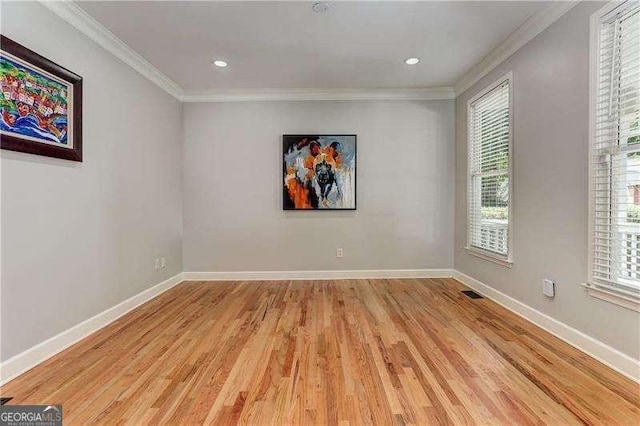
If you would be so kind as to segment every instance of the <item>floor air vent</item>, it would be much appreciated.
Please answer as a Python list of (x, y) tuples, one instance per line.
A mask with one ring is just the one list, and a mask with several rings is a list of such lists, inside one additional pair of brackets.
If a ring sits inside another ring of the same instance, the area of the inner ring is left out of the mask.
[(484, 297), (472, 290), (465, 290), (461, 292), (463, 293), (467, 296), (472, 299), (481, 299)]

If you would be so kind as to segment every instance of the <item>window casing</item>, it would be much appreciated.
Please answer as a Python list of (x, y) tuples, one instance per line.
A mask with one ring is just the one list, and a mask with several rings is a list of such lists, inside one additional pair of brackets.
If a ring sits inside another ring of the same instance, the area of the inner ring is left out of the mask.
[(608, 7), (592, 17), (591, 94), (590, 165), (590, 255), (589, 280), (586, 285), (592, 295), (637, 310), (640, 306), (640, 5), (636, 2), (629, 1)]
[(512, 203), (512, 125), (513, 121), (512, 94), (512, 75), (508, 74), (471, 99), (468, 104), (468, 183), (467, 200), (468, 204), (467, 221), (467, 249), (469, 253), (509, 267), (513, 262)]

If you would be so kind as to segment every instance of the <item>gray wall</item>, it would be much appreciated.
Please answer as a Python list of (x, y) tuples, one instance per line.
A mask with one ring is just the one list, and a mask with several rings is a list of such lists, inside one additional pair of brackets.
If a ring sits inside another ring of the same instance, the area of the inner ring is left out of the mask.
[[(305, 102), (193, 104), (182, 105), (38, 4), (2, 2), (2, 33), (62, 65), (84, 76), (84, 163), (77, 163), (2, 150), (2, 267), (0, 359), (4, 360), (181, 271), (317, 270), (346, 269), (445, 268), (455, 268), (636, 358), (640, 357), (640, 327), (637, 313), (588, 296), (579, 285), (587, 277), (588, 17), (600, 4), (582, 3), (459, 97), (455, 103), (456, 154), (454, 159), (454, 105), (453, 101), (409, 102)], [(514, 71), (515, 264), (511, 270), (468, 255), (464, 251), (466, 227), (466, 102), (471, 96), (510, 70)], [(358, 210), (354, 212), (284, 212), (281, 208), (281, 137), (282, 133), (358, 133)], [(548, 276), (557, 282), (557, 297), (551, 301), (540, 294), (540, 279)], [(168, 268), (155, 272), (152, 260), (166, 255)], [(335, 259), (335, 247), (344, 247), (345, 258)], [(454, 235), (454, 161), (455, 165), (455, 241)]]
[[(1, 166), (2, 218), (1, 359), (5, 360), (182, 271), (181, 235), (182, 231), (181, 206), (181, 104), (37, 3), (2, 2), (2, 33), (29, 48), (84, 77), (84, 162), (80, 163), (2, 150)], [(154, 257), (167, 256), (167, 267), (157, 272), (154, 268)]]
[[(587, 2), (580, 4), (456, 99), (456, 197), (455, 268), (504, 293), (636, 358), (640, 358), (640, 323), (638, 313), (589, 296), (579, 284), (587, 281), (588, 263), (588, 217), (589, 17), (603, 4)], [(509, 269), (469, 255), (464, 249), (466, 237), (467, 100), (512, 69), (514, 82), (514, 266)], [(556, 298), (548, 300), (541, 292), (541, 281), (546, 276), (556, 281)]]
[[(352, 101), (344, 102), (323, 101), (319, 102), (273, 102), (184, 104), (184, 262), (186, 271), (220, 271), (449, 268), (453, 265), (453, 223), (454, 101)], [(282, 210), (281, 136), (288, 133), (341, 133), (358, 135), (357, 182), (357, 211), (344, 212), (336, 211), (286, 212)], [(336, 247), (344, 248), (344, 259), (335, 259)]]

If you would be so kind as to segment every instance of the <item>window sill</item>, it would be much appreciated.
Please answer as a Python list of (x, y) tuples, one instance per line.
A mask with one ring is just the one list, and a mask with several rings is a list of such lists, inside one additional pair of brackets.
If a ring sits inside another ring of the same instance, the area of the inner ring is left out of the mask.
[(510, 258), (500, 257), (499, 255), (495, 255), (489, 252), (482, 251), (482, 250), (470, 247), (465, 247), (467, 253), (473, 256), (492, 262), (505, 267), (510, 268), (513, 266), (513, 262)]
[(586, 288), (588, 294), (594, 297), (638, 312), (640, 312), (640, 300), (629, 297), (595, 286), (583, 282), (582, 286)]

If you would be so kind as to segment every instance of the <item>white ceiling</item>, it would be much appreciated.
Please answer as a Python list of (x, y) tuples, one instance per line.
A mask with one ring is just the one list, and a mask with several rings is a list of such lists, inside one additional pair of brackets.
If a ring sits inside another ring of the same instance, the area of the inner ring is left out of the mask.
[[(504, 2), (329, 2), (330, 10), (324, 14), (313, 13), (312, 2), (235, 2), (100, 1), (77, 3), (90, 15), (188, 92), (243, 89), (329, 89), (418, 88), (451, 86), (535, 12), (549, 6), (549, 2), (512, 1)], [(213, 58), (225, 59), (230, 65), (223, 69), (211, 66)], [(422, 61), (416, 66), (404, 65), (404, 58), (418, 56)]]

